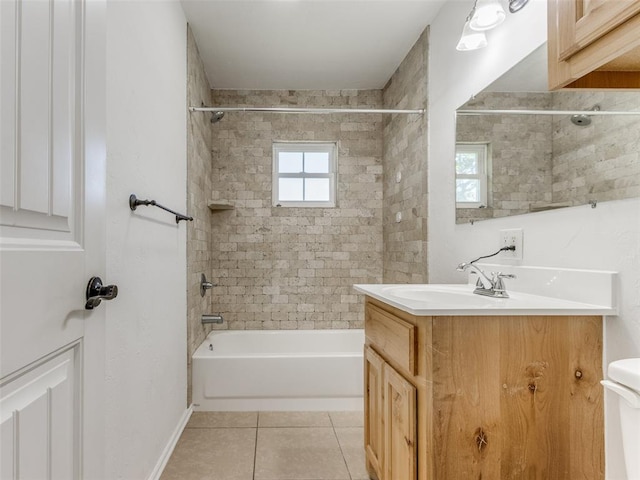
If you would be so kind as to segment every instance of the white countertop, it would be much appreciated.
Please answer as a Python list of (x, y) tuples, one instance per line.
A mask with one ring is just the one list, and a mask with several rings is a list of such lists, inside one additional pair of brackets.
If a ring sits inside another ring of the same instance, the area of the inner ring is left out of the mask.
[(354, 286), (355, 290), (416, 316), (430, 316), (434, 315), (451, 316), (500, 316), (533, 315), (613, 315), (617, 313), (614, 305), (598, 305), (508, 290), (510, 298), (495, 298), (473, 294), (474, 286), (469, 284), (454, 284), (450, 285), (428, 284), (359, 284)]

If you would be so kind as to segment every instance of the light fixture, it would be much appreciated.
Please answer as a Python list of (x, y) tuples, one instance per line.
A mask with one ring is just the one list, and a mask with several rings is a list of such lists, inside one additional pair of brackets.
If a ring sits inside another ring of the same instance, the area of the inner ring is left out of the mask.
[(527, 4), (529, 0), (509, 0), (509, 10), (511, 13), (515, 13), (520, 10)]
[(466, 19), (461, 37), (456, 47), (457, 51), (466, 51), (479, 49), (487, 46), (487, 40), (484, 32), (499, 25), (505, 20), (506, 14), (502, 4), (503, 1), (507, 1), (509, 6), (509, 12), (515, 13), (522, 9), (530, 0), (475, 0), (473, 7)]
[(470, 24), (471, 14), (466, 20), (461, 37), (456, 47), (457, 51), (467, 51), (479, 49), (485, 47), (487, 43), (486, 37), (484, 32), (475, 31), (470, 28)]
[(479, 31), (485, 31), (493, 28), (501, 24), (505, 20), (506, 14), (500, 0), (476, 0), (472, 13), (469, 25), (472, 30)]

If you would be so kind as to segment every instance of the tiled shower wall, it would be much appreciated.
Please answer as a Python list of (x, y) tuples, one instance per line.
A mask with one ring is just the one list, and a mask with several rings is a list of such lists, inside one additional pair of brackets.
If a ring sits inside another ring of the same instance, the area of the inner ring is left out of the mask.
[[(212, 234), (210, 243), (212, 280), (220, 284), (212, 290), (212, 311), (222, 313), (226, 322), (220, 328), (239, 329), (294, 329), (361, 328), (363, 320), (363, 301), (352, 288), (353, 283), (381, 283), (382, 277), (382, 116), (378, 114), (315, 115), (259, 113), (227, 113), (223, 120), (211, 126), (213, 153), (212, 183), (208, 199), (230, 201), (236, 208), (210, 214)], [(272, 206), (272, 145), (274, 141), (338, 141), (338, 180), (336, 208), (297, 208)], [(253, 91), (213, 90), (213, 103), (220, 106), (281, 106), (358, 108), (381, 108), (381, 91)]]
[[(207, 203), (212, 189), (211, 176), (212, 165), (211, 148), (211, 115), (206, 113), (189, 113), (188, 117), (187, 136), (187, 204), (188, 214), (194, 217), (194, 222), (186, 222), (187, 234), (187, 297), (188, 385), (188, 405), (191, 404), (191, 357), (193, 352), (206, 336), (211, 327), (204, 327), (200, 322), (200, 315), (209, 311), (211, 298), (209, 294), (201, 298), (199, 289), (201, 273), (205, 273), (207, 277), (211, 277), (211, 264), (213, 253), (210, 248), (212, 233), (211, 215)], [(188, 28), (187, 35), (187, 100), (188, 106), (211, 105), (211, 92), (192, 32)]]
[[(384, 116), (384, 152), (383, 156), (384, 174), (384, 205), (383, 210), (384, 240), (384, 283), (427, 283), (427, 115), (411, 115), (397, 114)], [(428, 28), (423, 33), (386, 85), (383, 91), (383, 108), (396, 109), (427, 109)], [(398, 222), (398, 213), (402, 218)]]

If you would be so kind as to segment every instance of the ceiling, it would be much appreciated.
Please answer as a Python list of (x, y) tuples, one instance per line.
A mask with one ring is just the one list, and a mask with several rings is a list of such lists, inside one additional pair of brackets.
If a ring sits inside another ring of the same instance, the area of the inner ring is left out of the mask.
[(379, 89), (383, 87), (426, 27), (434, 18), (445, 0), (184, 0), (180, 1), (195, 37), (211, 87), (223, 89)]

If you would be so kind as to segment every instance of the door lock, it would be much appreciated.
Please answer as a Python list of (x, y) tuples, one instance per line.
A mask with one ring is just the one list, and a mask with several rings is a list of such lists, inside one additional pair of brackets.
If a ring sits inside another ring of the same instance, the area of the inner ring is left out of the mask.
[(86, 300), (85, 309), (91, 310), (98, 306), (102, 300), (111, 300), (117, 296), (118, 292), (118, 287), (115, 285), (103, 285), (102, 281), (100, 277), (92, 277), (89, 281), (86, 291)]

